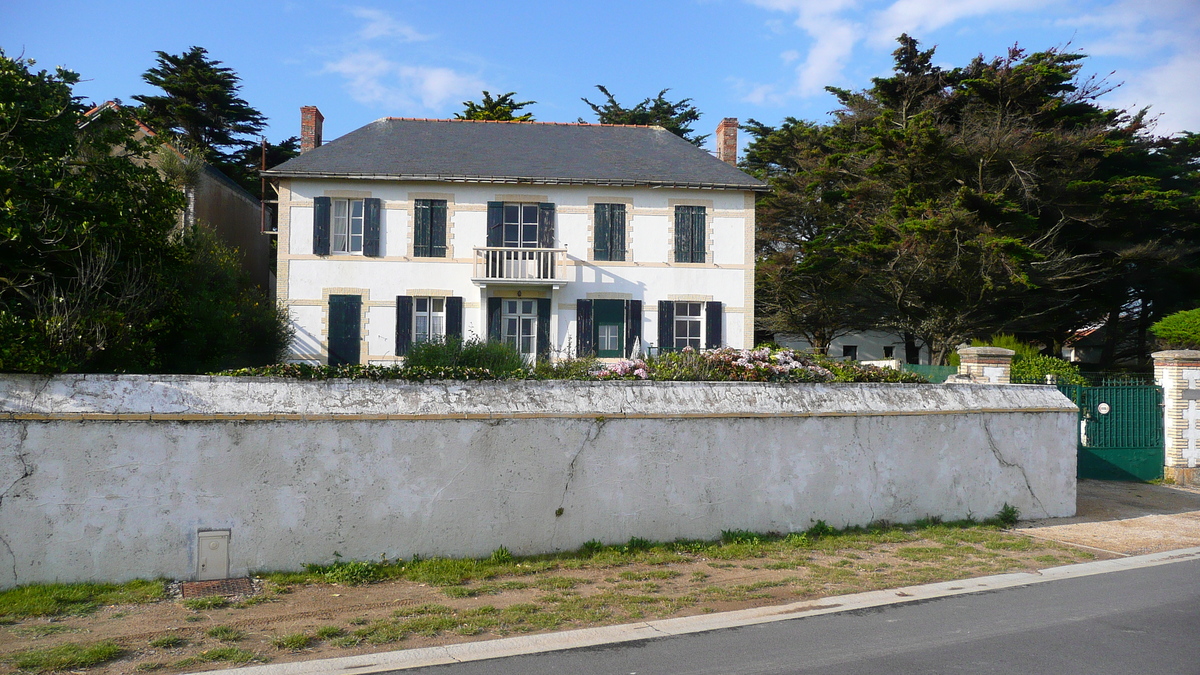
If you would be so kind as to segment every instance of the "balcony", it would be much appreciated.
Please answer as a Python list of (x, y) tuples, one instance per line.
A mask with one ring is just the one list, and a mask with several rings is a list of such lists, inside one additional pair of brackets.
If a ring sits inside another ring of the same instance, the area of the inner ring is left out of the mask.
[(566, 284), (564, 268), (566, 249), (498, 247), (474, 248), (474, 267), (472, 281), (481, 286), (492, 284), (539, 285), (559, 288)]

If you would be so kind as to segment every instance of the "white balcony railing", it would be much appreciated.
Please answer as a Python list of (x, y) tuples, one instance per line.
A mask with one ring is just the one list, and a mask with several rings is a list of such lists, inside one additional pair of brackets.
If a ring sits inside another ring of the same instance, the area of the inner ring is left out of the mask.
[(563, 270), (566, 249), (495, 247), (475, 248), (473, 280), (477, 282), (499, 282), (529, 284), (551, 284), (558, 286), (565, 282)]

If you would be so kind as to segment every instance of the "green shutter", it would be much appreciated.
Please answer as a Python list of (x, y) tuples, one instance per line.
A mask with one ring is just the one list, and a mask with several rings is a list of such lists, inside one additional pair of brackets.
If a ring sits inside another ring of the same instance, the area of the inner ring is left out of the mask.
[(594, 208), (594, 230), (593, 234), (594, 244), (594, 259), (598, 261), (610, 261), (610, 228), (611, 204), (596, 204)]
[(675, 249), (674, 262), (679, 263), (691, 262), (691, 245), (692, 223), (690, 207), (682, 206), (677, 206), (675, 210)]
[(538, 208), (538, 246), (541, 248), (554, 248), (555, 233), (554, 228), (555, 222), (555, 205), (552, 203), (539, 203)]
[(430, 257), (431, 200), (417, 199), (414, 204), (414, 246), (413, 253), (414, 257)]
[(622, 204), (611, 204), (610, 208), (609, 251), (609, 260), (622, 261), (626, 259), (625, 243), (626, 237), (626, 206)]
[(313, 245), (313, 255), (326, 256), (330, 254), (331, 210), (331, 197), (319, 196), (314, 198)]
[(432, 200), (430, 212), (429, 255), (433, 257), (446, 257), (447, 253), (446, 237), (447, 217), (447, 200)]
[(359, 364), (361, 336), (360, 329), (361, 297), (357, 295), (330, 295), (328, 313), (328, 365)]
[(487, 228), (486, 243), (487, 247), (499, 247), (503, 246), (503, 218), (504, 202), (487, 202)]
[(396, 296), (396, 344), (395, 353), (399, 356), (405, 356), (409, 353), (412, 343), (413, 311), (414, 305), (413, 296)]
[(705, 207), (693, 207), (692, 220), (691, 255), (691, 262), (697, 263), (701, 263), (705, 262), (706, 227), (706, 211)]
[(363, 255), (369, 257), (379, 257), (381, 253), (381, 214), (382, 206), (380, 198), (365, 198), (364, 203), (364, 230)]

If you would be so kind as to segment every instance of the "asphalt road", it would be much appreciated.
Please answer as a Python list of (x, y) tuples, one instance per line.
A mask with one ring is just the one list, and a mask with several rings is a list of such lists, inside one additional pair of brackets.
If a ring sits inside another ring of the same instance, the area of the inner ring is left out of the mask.
[(1084, 675), (1147, 673), (1200, 675), (1200, 560), (1188, 561), (935, 600), (652, 640), (401, 671), (434, 675), (523, 675), (556, 674), (584, 675), (741, 674), (925, 674), (952, 673)]

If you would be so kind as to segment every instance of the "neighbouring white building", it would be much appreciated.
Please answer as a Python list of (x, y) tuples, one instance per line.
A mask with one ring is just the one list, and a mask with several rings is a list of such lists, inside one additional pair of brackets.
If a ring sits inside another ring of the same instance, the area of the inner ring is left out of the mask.
[(279, 186), (278, 298), (288, 309), (296, 332), (291, 360), (318, 363), (390, 363), (402, 358), (413, 343), (444, 335), (508, 341), (530, 358), (593, 353), (604, 359), (663, 349), (753, 346), (754, 197), (768, 186), (735, 168), (737, 120), (725, 118), (717, 130), (717, 158), (659, 127), (383, 118), (324, 145), (321, 141), (322, 116), (315, 107), (302, 108), (302, 155), (263, 173)]

